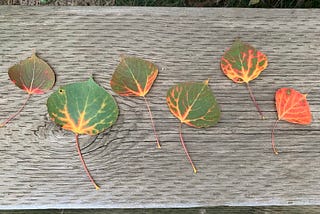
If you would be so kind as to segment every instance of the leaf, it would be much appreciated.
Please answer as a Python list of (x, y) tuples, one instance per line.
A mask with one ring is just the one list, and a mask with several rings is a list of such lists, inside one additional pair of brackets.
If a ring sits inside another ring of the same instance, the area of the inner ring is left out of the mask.
[(264, 54), (248, 44), (244, 43), (238, 39), (236, 39), (231, 48), (225, 52), (221, 59), (221, 68), (225, 75), (230, 79), (236, 83), (246, 83), (251, 98), (258, 111), (262, 118), (264, 118), (263, 114), (259, 106), (256, 101), (251, 89), (248, 83), (258, 77), (263, 70), (267, 67), (268, 63), (267, 57)]
[(61, 87), (48, 98), (47, 105), (49, 114), (53, 121), (59, 125), (64, 129), (69, 130), (75, 133), (80, 134), (95, 135), (103, 131), (113, 125), (117, 119), (119, 111), (116, 103), (114, 99), (110, 94), (97, 84), (96, 84), (92, 78), (85, 82), (74, 83)]
[(249, 6), (254, 5), (260, 3), (260, 0), (250, 0), (249, 2)]
[(25, 106), (27, 102), (31, 97), (32, 94), (42, 94), (46, 92), (52, 88), (55, 82), (55, 73), (47, 63), (33, 53), (31, 57), (28, 58), (9, 68), (8, 74), (12, 82), (17, 86), (28, 93), (28, 97), (20, 109), (16, 113), (12, 115), (5, 121), (0, 125), (0, 128), (4, 126), (21, 112)]
[(145, 96), (149, 91), (158, 74), (158, 68), (152, 63), (148, 61), (139, 58), (133, 57), (129, 57), (121, 56), (121, 60), (114, 73), (112, 77), (111, 84), (112, 90), (118, 94), (122, 96)]
[(191, 159), (183, 140), (181, 128), (182, 122), (190, 126), (198, 128), (202, 128), (209, 127), (215, 125), (219, 121), (220, 117), (220, 109), (216, 100), (211, 90), (208, 85), (208, 80), (203, 82), (187, 82), (178, 84), (170, 88), (167, 93), (167, 103), (170, 110), (172, 114), (180, 120), (179, 132), (180, 136), (180, 141), (183, 147), (189, 161), (195, 174), (197, 172), (196, 168)]
[(312, 120), (312, 116), (308, 102), (306, 98), (307, 94), (303, 94), (291, 88), (282, 88), (277, 90), (275, 95), (276, 107), (278, 115), (278, 119), (275, 122), (272, 131), (272, 147), (275, 154), (279, 154), (275, 147), (274, 136), (274, 131), (279, 121), (283, 120), (287, 121), (291, 123), (295, 123), (299, 124), (306, 125), (310, 124)]
[(76, 135), (76, 144), (80, 159), (85, 170), (89, 178), (97, 190), (100, 188), (94, 181), (87, 168), (79, 148), (78, 137), (79, 134), (96, 135), (113, 125), (116, 122), (119, 112), (117, 104), (113, 97), (105, 90), (97, 84), (91, 78), (85, 82), (74, 83), (61, 87), (48, 98), (47, 103), (48, 112), (52, 120), (64, 129), (74, 132)]
[(112, 76), (111, 82), (110, 82), (112, 90), (121, 96), (138, 96), (143, 97), (147, 107), (155, 137), (157, 146), (159, 148), (161, 148), (158, 136), (155, 127), (150, 107), (147, 100), (145, 96), (149, 91), (153, 84), (158, 74), (158, 69), (156, 65), (149, 61), (139, 58), (135, 57), (131, 57), (121, 56), (121, 60), (115, 71)]
[(48, 64), (41, 59), (37, 57), (35, 53), (32, 56), (11, 67), (8, 72), (10, 78), (13, 83), (30, 94), (42, 94), (51, 89), (55, 82), (55, 75), (53, 71)]

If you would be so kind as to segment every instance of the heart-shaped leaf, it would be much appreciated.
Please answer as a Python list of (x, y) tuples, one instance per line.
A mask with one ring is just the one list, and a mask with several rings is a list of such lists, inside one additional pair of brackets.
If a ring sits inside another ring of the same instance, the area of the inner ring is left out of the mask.
[(238, 39), (236, 39), (231, 48), (225, 52), (221, 59), (221, 68), (225, 75), (236, 83), (246, 83), (251, 98), (258, 111), (262, 118), (264, 118), (263, 114), (259, 106), (256, 101), (252, 91), (249, 85), (250, 81), (258, 77), (263, 70), (267, 67), (268, 63), (267, 57), (264, 54), (248, 44), (244, 43)]
[(84, 161), (79, 147), (78, 138), (79, 134), (95, 135), (103, 131), (113, 125), (116, 121), (118, 117), (119, 111), (117, 104), (113, 97), (105, 90), (97, 84), (96, 84), (92, 78), (85, 82), (74, 83), (61, 87), (48, 98), (47, 103), (48, 112), (52, 120), (64, 129), (72, 131), (76, 134), (76, 144), (80, 159), (87, 174), (96, 189), (100, 189), (94, 181), (88, 170)]
[(172, 114), (180, 120), (179, 132), (180, 136), (180, 141), (183, 147), (189, 161), (195, 173), (197, 172), (196, 168), (189, 154), (184, 142), (182, 135), (181, 127), (182, 123), (186, 124), (193, 127), (200, 128), (209, 127), (215, 125), (219, 121), (220, 117), (220, 109), (216, 100), (211, 90), (208, 85), (208, 80), (203, 82), (187, 82), (178, 84), (170, 88), (167, 93), (167, 103), (170, 110)]
[(13, 83), (30, 94), (42, 94), (51, 89), (55, 82), (55, 75), (53, 71), (47, 63), (40, 58), (34, 53), (32, 56), (9, 68), (8, 74)]
[(0, 125), (0, 128), (4, 126), (21, 112), (30, 98), (32, 94), (42, 94), (46, 92), (52, 88), (55, 82), (55, 74), (48, 64), (40, 58), (38, 58), (35, 53), (30, 57), (9, 68), (8, 74), (12, 82), (20, 88), (28, 93), (28, 97), (20, 109), (16, 113), (12, 115), (5, 121)]
[(275, 95), (276, 107), (278, 115), (278, 119), (275, 122), (272, 131), (272, 147), (275, 154), (279, 154), (275, 147), (274, 136), (274, 131), (278, 122), (281, 120), (283, 120), (287, 121), (291, 123), (295, 123), (299, 124), (306, 125), (310, 124), (312, 120), (312, 117), (310, 109), (308, 102), (306, 98), (306, 94), (302, 94), (299, 92), (291, 88), (282, 88), (278, 90), (277, 90)]
[(112, 76), (111, 82), (110, 82), (112, 90), (121, 96), (138, 96), (143, 97), (147, 107), (155, 137), (157, 146), (159, 148), (161, 147), (157, 133), (155, 127), (150, 107), (147, 100), (145, 96), (149, 91), (158, 74), (158, 69), (156, 65), (149, 61), (139, 58), (135, 57), (131, 57), (121, 56), (121, 60)]

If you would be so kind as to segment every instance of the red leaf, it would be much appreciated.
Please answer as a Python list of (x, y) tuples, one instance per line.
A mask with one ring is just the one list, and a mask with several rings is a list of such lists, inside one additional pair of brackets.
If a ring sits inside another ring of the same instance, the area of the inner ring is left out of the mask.
[(278, 114), (278, 120), (285, 120), (292, 123), (305, 124), (310, 124), (312, 119), (312, 118), (310, 110), (308, 103), (306, 99), (307, 94), (302, 94), (299, 92), (293, 89), (289, 88), (282, 88), (278, 90), (277, 91), (275, 96), (276, 102), (276, 107)]
[(274, 131), (278, 122), (281, 120), (283, 120), (287, 121), (291, 123), (295, 123), (299, 124), (306, 125), (310, 124), (312, 120), (312, 117), (310, 109), (308, 102), (306, 98), (307, 94), (302, 94), (299, 92), (291, 88), (282, 88), (278, 90), (277, 91), (275, 95), (276, 107), (278, 115), (278, 119), (275, 122), (272, 131), (272, 147), (275, 154), (279, 154), (275, 147), (274, 136)]

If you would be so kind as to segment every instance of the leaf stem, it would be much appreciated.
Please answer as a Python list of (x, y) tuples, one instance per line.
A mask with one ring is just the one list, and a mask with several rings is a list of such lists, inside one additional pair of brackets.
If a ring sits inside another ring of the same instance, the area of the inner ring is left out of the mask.
[(79, 143), (78, 134), (75, 135), (76, 141), (76, 146), (78, 153), (80, 159), (84, 169), (91, 182), (94, 186), (96, 190), (99, 190), (100, 188), (95, 182), (90, 173), (83, 158), (80, 148)]
[(272, 148), (275, 155), (278, 155), (278, 152), (275, 146), (274, 133), (276, 127), (279, 121), (279, 119), (277, 119), (274, 123), (271, 135), (271, 138)]
[(143, 96), (145, 102), (148, 110), (152, 126), (154, 133), (155, 138), (156, 140), (157, 148), (161, 148), (160, 141), (159, 143), (159, 138), (156, 131), (155, 126), (153, 119), (152, 113), (149, 105), (147, 100), (145, 96)]
[(255, 106), (261, 117), (261, 119), (265, 119), (265, 118), (260, 107), (259, 106), (255, 98), (251, 88), (249, 84), (250, 83), (246, 83), (247, 88), (249, 92), (251, 99), (253, 102)]
[(3, 127), (18, 115), (19, 115), (19, 113), (23, 110), (26, 105), (26, 104), (30, 98), (31, 98), (32, 94), (28, 94), (28, 95), (27, 99), (26, 99), (21, 107), (17, 112), (12, 115), (6, 120), (2, 123), (0, 124), (0, 128)]
[(184, 150), (185, 153), (193, 169), (194, 173), (197, 173), (197, 170), (189, 154), (185, 144), (184, 141), (182, 134), (182, 123), (180, 123), (179, 127), (179, 131), (180, 141)]

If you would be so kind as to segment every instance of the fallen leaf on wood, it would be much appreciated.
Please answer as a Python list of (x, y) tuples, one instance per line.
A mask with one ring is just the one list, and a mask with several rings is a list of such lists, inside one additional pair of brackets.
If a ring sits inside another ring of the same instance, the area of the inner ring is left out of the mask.
[(47, 103), (48, 112), (51, 118), (56, 124), (60, 125), (63, 129), (71, 131), (75, 133), (76, 143), (76, 147), (83, 166), (90, 180), (96, 189), (100, 188), (95, 182), (90, 173), (83, 159), (79, 144), (78, 138), (79, 134), (92, 135), (96, 135), (113, 125), (116, 121), (118, 117), (119, 111), (117, 104), (113, 97), (106, 90), (101, 87), (91, 78), (87, 81), (69, 84), (61, 87), (48, 98)]
[(249, 83), (251, 81), (258, 77), (263, 70), (267, 67), (268, 61), (266, 55), (252, 47), (251, 45), (243, 43), (241, 40), (237, 39), (232, 45), (232, 47), (225, 52), (221, 59), (221, 68), (225, 75), (230, 79), (236, 83), (245, 83), (250, 94), (250, 96), (254, 104), (262, 119), (264, 119), (263, 114), (254, 96)]
[(306, 125), (310, 124), (312, 120), (312, 116), (308, 102), (306, 98), (307, 94), (303, 94), (291, 88), (282, 88), (277, 90), (275, 95), (276, 107), (278, 118), (275, 122), (272, 131), (272, 147), (275, 154), (279, 154), (276, 148), (275, 149), (274, 133), (277, 123), (281, 120), (287, 121), (291, 123), (295, 123), (299, 124)]
[(6, 120), (0, 124), (0, 127), (3, 127), (20, 113), (24, 108), (27, 102), (33, 94), (42, 94), (46, 92), (52, 88), (55, 82), (55, 73), (47, 63), (40, 58), (35, 55), (35, 53), (30, 57), (9, 68), (8, 74), (12, 82), (17, 86), (28, 93), (27, 98), (20, 109)]
[(110, 82), (112, 90), (121, 96), (134, 96), (143, 97), (147, 107), (156, 141), (157, 148), (161, 148), (159, 138), (157, 134), (150, 107), (147, 100), (145, 96), (151, 88), (158, 74), (158, 69), (156, 65), (149, 61), (139, 58), (135, 57), (131, 57), (121, 56), (121, 60), (112, 76), (111, 82)]
[(179, 130), (180, 140), (189, 161), (195, 174), (197, 170), (189, 154), (184, 142), (182, 135), (182, 124), (184, 123), (190, 126), (198, 128), (204, 128), (209, 127), (215, 125), (219, 121), (220, 117), (220, 109), (216, 100), (211, 90), (208, 85), (208, 80), (203, 82), (186, 82), (178, 84), (170, 88), (167, 93), (167, 103), (170, 110), (172, 114), (180, 120)]

